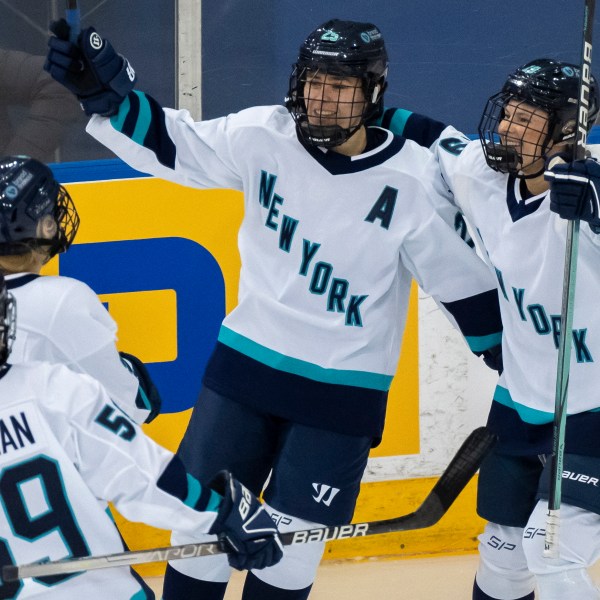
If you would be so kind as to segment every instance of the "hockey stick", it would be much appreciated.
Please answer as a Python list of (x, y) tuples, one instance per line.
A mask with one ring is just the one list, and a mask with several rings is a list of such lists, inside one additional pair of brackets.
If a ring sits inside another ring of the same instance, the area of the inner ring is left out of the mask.
[(80, 23), (80, 11), (77, 0), (67, 0), (66, 5), (66, 20), (70, 28), (69, 39), (71, 43), (76, 44), (80, 31), (81, 26)]
[[(311, 529), (280, 534), (284, 545), (300, 544), (352, 538), (362, 536), (413, 530), (432, 526), (440, 520), (471, 479), (496, 442), (496, 436), (483, 427), (474, 430), (463, 443), (429, 494), (416, 511), (396, 518), (379, 521)], [(7, 582), (25, 578), (79, 572), (87, 570), (197, 557), (220, 554), (227, 552), (220, 542), (196, 543), (138, 551), (134, 551), (94, 557), (84, 557), (18, 566), (10, 565), (2, 566), (2, 579)]]
[[(561, 318), (561, 331), (558, 356), (553, 429), (553, 448), (550, 487), (543, 555), (548, 558), (557, 558), (559, 554), (559, 536), (561, 495), (567, 408), (567, 399), (571, 352), (571, 345), (579, 235), (579, 220), (569, 220), (567, 226), (567, 231), (563, 283)], [(581, 65), (577, 119), (573, 156), (574, 160), (584, 158), (587, 139), (588, 111), (591, 75), (592, 36), (595, 6), (595, 0), (585, 0)]]

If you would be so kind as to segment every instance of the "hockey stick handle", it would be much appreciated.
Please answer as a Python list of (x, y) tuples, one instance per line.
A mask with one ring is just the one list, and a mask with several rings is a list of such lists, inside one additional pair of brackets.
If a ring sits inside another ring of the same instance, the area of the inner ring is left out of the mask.
[(66, 5), (66, 14), (65, 18), (70, 28), (69, 41), (76, 45), (81, 28), (81, 16), (78, 4), (78, 0), (67, 0)]
[[(553, 431), (553, 449), (551, 465), (550, 489), (546, 522), (543, 556), (549, 558), (557, 558), (559, 554), (559, 540), (561, 492), (567, 411), (567, 400), (569, 373), (570, 369), (572, 328), (575, 296), (579, 236), (579, 220), (569, 220), (567, 228), (561, 314), (561, 331), (558, 354)], [(595, 0), (585, 0), (578, 105), (573, 160), (584, 158), (587, 141), (588, 115), (591, 82), (592, 40), (595, 5)]]
[[(283, 545), (289, 545), (329, 541), (424, 528), (433, 525), (439, 521), (477, 471), (483, 460), (492, 449), (497, 437), (484, 427), (480, 427), (471, 432), (420, 507), (414, 512), (395, 518), (380, 521), (325, 527), (280, 534)], [(226, 549), (220, 541), (195, 543), (92, 557), (84, 557), (18, 566), (8, 565), (2, 567), (2, 579), (7, 582), (25, 578), (79, 572), (88, 570), (199, 557), (226, 553)]]

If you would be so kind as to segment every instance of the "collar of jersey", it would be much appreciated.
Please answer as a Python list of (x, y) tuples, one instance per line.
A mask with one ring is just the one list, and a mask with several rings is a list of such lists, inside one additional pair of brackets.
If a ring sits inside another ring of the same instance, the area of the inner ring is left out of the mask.
[(380, 165), (399, 152), (405, 142), (405, 138), (397, 136), (388, 131), (378, 128), (373, 127), (368, 129), (379, 129), (387, 134), (382, 142), (376, 147), (360, 155), (349, 157), (327, 149), (302, 144), (312, 157), (324, 167), (327, 171), (333, 175), (349, 174), (363, 171), (376, 166)]
[(540, 195), (522, 198), (519, 188), (521, 182), (511, 173), (507, 179), (507, 205), (512, 221), (515, 222), (522, 218), (535, 212), (539, 207), (546, 196), (546, 192)]
[(0, 367), (0, 379), (1, 379), (7, 374), (11, 367), (11, 365), (9, 364), (5, 364), (1, 366)]
[(10, 290), (20, 287), (40, 277), (40, 275), (31, 273), (24, 274), (19, 274), (9, 275), (5, 277), (7, 289)]

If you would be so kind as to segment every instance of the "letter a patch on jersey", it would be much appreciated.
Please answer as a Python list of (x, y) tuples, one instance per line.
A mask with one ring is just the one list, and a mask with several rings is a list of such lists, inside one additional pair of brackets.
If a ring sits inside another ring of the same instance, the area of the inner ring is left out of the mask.
[(398, 190), (389, 186), (386, 186), (373, 206), (371, 210), (365, 219), (368, 222), (374, 223), (375, 219), (380, 219), (382, 228), (389, 229), (395, 207), (398, 194)]

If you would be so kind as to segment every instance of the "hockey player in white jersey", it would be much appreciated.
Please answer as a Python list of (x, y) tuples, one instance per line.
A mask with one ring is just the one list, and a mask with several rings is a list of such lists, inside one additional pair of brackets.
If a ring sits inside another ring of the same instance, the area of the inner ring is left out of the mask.
[[(39, 561), (123, 552), (123, 545), (115, 525), (101, 501), (111, 501), (127, 519), (165, 529), (176, 528), (195, 538), (208, 532), (218, 536), (227, 549), (231, 565), (238, 569), (261, 568), (276, 563), (283, 553), (275, 525), (258, 500), (227, 472), (220, 473), (206, 486), (186, 473), (179, 459), (147, 437), (139, 427), (117, 408), (101, 385), (88, 375), (75, 373), (63, 365), (36, 363), (14, 365), (7, 362), (15, 332), (15, 301), (6, 289), (4, 278), (0, 273), (0, 493), (3, 509), (0, 513), (0, 565), (25, 564)], [(72, 600), (78, 598), (89, 600), (154, 600), (154, 594), (135, 572), (127, 567), (72, 573), (8, 582), (0, 581), (0, 599), (42, 598), (50, 600)]]
[[(600, 598), (585, 569), (600, 557), (600, 498), (597, 491), (600, 474), (600, 397), (597, 390), (600, 349), (600, 313), (595, 309), (600, 293), (600, 220), (598, 212), (600, 169), (593, 158), (560, 165), (545, 173), (548, 158), (562, 153), (569, 161), (574, 140), (580, 71), (577, 65), (541, 58), (518, 68), (508, 77), (501, 91), (489, 99), (479, 126), (479, 140), (472, 141), (449, 126), (442, 132), (436, 150), (445, 180), (454, 194), (454, 200), (475, 233), (475, 241), (497, 276), (503, 327), (503, 353), (504, 371), (495, 392), (488, 424), (501, 438), (494, 451), (481, 467), (478, 490), (478, 513), (489, 522), (479, 542), (480, 560), (473, 592), (473, 600), (532, 600), (536, 583), (542, 600), (590, 600)], [(549, 484), (549, 460), (545, 468), (537, 456), (552, 452), (553, 419), (567, 223), (565, 219), (582, 218), (572, 336), (573, 351), (570, 365), (565, 459), (562, 485), (560, 559), (550, 560), (542, 556)], [(599, 89), (593, 77), (589, 94), (589, 128), (598, 115)]]
[(16, 363), (38, 360), (61, 363), (78, 372), (87, 373), (99, 380), (122, 410), (138, 423), (151, 421), (160, 411), (160, 396), (143, 364), (133, 355), (118, 352), (116, 346), (116, 324), (93, 291), (83, 282), (63, 276), (40, 276), (41, 268), (56, 254), (68, 251), (77, 233), (79, 218), (74, 204), (67, 190), (56, 181), (50, 169), (39, 161), (25, 156), (9, 157), (0, 158), (0, 271), (6, 276), (8, 288), (17, 299), (20, 307), (19, 330), (11, 360)]
[[(495, 285), (488, 269), (433, 208), (446, 203), (438, 191), (444, 188), (432, 153), (381, 128), (364, 126), (381, 105), (389, 62), (380, 30), (372, 24), (332, 20), (315, 29), (303, 43), (291, 76), (286, 106), (256, 107), (206, 122), (194, 122), (189, 113), (161, 107), (152, 97), (134, 89), (134, 69), (91, 27), (82, 32), (77, 45), (69, 43), (66, 23), (54, 25), (46, 67), (53, 77), (77, 94), (85, 111), (92, 116), (88, 131), (136, 169), (194, 188), (233, 188), (244, 192), (245, 214), (238, 238), (242, 264), (238, 305), (225, 319), (203, 379), (204, 386), (178, 453), (196, 477), (227, 467), (257, 495), (271, 474), (263, 495), (282, 532), (351, 521), (369, 451), (381, 438), (388, 390), (397, 365), (412, 276), (451, 312), (473, 350), (494, 361), (501, 335)], [(244, 600), (301, 600), (308, 597), (325, 544), (287, 546), (281, 564), (246, 576)], [(164, 600), (223, 599), (229, 575), (227, 564), (218, 558), (170, 565), (165, 578)]]

